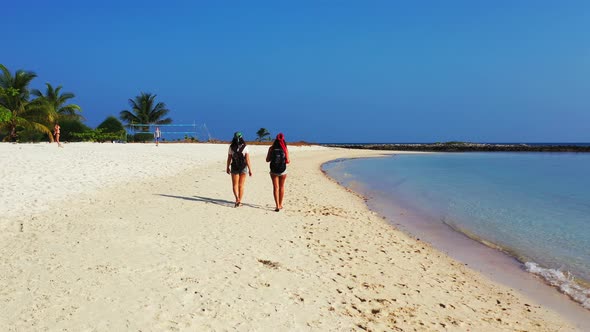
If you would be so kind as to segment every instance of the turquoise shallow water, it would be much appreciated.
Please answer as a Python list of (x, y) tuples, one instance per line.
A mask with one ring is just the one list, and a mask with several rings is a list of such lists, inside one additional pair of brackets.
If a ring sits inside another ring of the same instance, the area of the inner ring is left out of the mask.
[(399, 155), (393, 157), (345, 160), (324, 165), (324, 170), (343, 185), (356, 189), (360, 187), (381, 199), (386, 199), (418, 212), (434, 222), (444, 223), (483, 242), (491, 243), (514, 256), (523, 263), (523, 268), (542, 277), (590, 310), (590, 290), (574, 280), (590, 281), (590, 168), (590, 154), (553, 153), (445, 153), (441, 154)]

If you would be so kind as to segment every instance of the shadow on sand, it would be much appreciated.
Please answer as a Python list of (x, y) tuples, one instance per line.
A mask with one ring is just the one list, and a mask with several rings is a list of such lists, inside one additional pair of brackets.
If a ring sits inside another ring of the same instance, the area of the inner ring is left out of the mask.
[[(199, 202), (210, 203), (226, 207), (234, 208), (235, 202), (223, 199), (212, 198), (208, 197), (196, 196), (189, 197), (172, 195), (164, 194), (155, 194), (157, 195), (165, 197), (180, 199)], [(269, 209), (258, 205), (246, 203), (242, 203), (242, 206), (246, 206), (254, 208), (263, 209), (267, 210)]]

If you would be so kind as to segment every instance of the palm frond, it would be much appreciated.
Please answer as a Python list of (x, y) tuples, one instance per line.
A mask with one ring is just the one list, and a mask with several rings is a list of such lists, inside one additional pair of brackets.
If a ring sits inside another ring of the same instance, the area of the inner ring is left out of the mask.
[(50, 142), (53, 142), (53, 136), (51, 130), (45, 125), (41, 123), (31, 121), (28, 119), (21, 118), (17, 118), (17, 125), (24, 127), (24, 128), (39, 132), (46, 134), (47, 134), (48, 137)]
[(76, 97), (75, 96), (73, 93), (69, 92), (65, 92), (62, 94), (57, 96), (60, 96), (56, 99), (63, 103), (65, 103), (68, 99), (72, 99)]
[[(132, 99), (127, 100), (131, 110), (123, 110), (120, 114), (120, 119), (127, 123), (126, 127), (130, 128), (132, 124), (167, 124), (172, 123), (172, 118), (163, 118), (170, 112), (166, 107), (165, 103), (161, 102), (156, 103), (155, 98), (156, 100), (157, 95), (152, 93), (140, 92), (140, 94)], [(147, 130), (148, 127), (142, 129)]]
[(13, 85), (12, 82), (13, 80), (12, 75), (10, 72), (4, 65), (0, 64), (0, 69), (2, 72), (2, 76), (0, 76), (0, 87), (7, 88), (12, 86)]
[[(58, 85), (58, 87), (54, 89), (52, 88), (53, 92), (52, 90), (52, 94), (51, 96), (56, 99), (58, 99), (59, 94), (62, 88), (61, 84), (59, 87)], [(52, 86), (49, 83), (48, 82), (47, 84), (48, 88)]]
[(79, 105), (73, 104), (68, 104), (70, 105), (66, 105), (60, 108), (58, 111), (59, 114), (70, 115), (74, 115), (78, 113), (76, 112), (81, 112), (81, 108)]
[(158, 124), (168, 124), (172, 123), (173, 120), (171, 118), (167, 118), (165, 119), (159, 120), (154, 123)]
[(31, 95), (38, 97), (43, 97), (43, 93), (39, 90), (37, 89), (33, 89), (30, 91)]

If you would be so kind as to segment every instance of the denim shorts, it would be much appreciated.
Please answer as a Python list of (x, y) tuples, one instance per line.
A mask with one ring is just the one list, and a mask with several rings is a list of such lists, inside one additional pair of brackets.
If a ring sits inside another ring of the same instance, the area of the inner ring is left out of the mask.
[(232, 174), (247, 174), (249, 173), (249, 169), (247, 165), (242, 171), (234, 171), (232, 168), (231, 173)]
[(287, 175), (287, 170), (283, 171), (285, 172), (279, 173), (273, 173), (271, 170), (270, 175), (276, 176), (280, 176), (278, 177), (282, 176)]

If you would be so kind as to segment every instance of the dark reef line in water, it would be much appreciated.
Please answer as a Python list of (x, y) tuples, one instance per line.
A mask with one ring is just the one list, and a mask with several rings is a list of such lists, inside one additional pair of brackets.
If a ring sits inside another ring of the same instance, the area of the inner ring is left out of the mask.
[(590, 152), (590, 146), (570, 145), (538, 145), (516, 144), (494, 144), (476, 143), (454, 142), (447, 143), (401, 144), (324, 144), (324, 146), (354, 149), (385, 150), (412, 151), (437, 152)]

